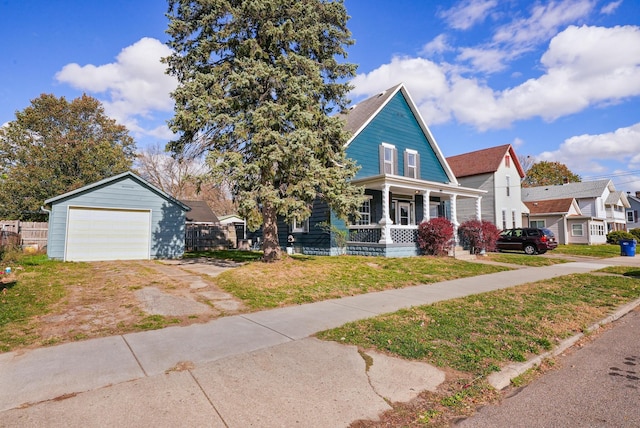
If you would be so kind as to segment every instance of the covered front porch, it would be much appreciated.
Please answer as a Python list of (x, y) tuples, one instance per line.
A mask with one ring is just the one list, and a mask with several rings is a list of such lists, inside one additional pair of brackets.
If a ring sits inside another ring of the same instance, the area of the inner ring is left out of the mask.
[(475, 199), (476, 219), (481, 220), (481, 199), (485, 191), (476, 189), (464, 188), (454, 183), (439, 183), (398, 176), (382, 175), (377, 177), (354, 181), (354, 184), (364, 186), (366, 199), (360, 210), (360, 218), (347, 225), (348, 235), (346, 248), (347, 254), (358, 255), (374, 255), (392, 257), (412, 256), (420, 254), (417, 242), (419, 223), (437, 217), (445, 217), (453, 223), (456, 231), (459, 224), (456, 213), (457, 201), (461, 198), (471, 198)]

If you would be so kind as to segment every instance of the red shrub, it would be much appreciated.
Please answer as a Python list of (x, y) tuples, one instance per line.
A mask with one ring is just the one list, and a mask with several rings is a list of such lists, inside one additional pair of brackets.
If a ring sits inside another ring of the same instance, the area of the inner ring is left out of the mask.
[(469, 247), (469, 248), (472, 253), (478, 253), (483, 250), (488, 251), (495, 251), (496, 247), (496, 241), (500, 232), (493, 223), (486, 221), (470, 220), (461, 224), (458, 229), (458, 234), (462, 243)]
[(450, 248), (454, 234), (454, 228), (452, 223), (446, 218), (436, 218), (420, 223), (418, 230), (418, 244), (423, 253), (430, 255), (447, 255)]

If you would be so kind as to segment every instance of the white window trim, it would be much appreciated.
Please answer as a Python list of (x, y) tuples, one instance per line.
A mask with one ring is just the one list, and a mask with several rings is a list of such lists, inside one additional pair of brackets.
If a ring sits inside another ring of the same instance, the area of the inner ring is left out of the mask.
[(294, 233), (308, 233), (309, 231), (309, 220), (308, 218), (301, 223), (303, 224), (298, 225), (296, 220), (294, 220), (291, 226), (291, 232)]
[[(395, 145), (383, 142), (381, 144), (384, 150), (383, 157), (384, 166), (383, 170), (386, 174), (386, 164), (390, 165), (390, 171), (391, 169), (390, 175), (395, 175), (396, 173), (396, 167), (394, 164), (394, 158), (393, 154), (396, 149)], [(391, 160), (387, 162), (386, 155), (386, 149), (390, 149), (391, 153)]]
[[(407, 154), (407, 165), (405, 165), (405, 169), (409, 169), (410, 167), (412, 170), (412, 174), (408, 177), (414, 178), (418, 178), (418, 152), (417, 150), (409, 149), (405, 149), (405, 153)], [(410, 166), (408, 161), (409, 157), (408, 155), (413, 155), (414, 162), (414, 166)]]
[(373, 197), (370, 195), (364, 195), (364, 199), (363, 204), (359, 207), (359, 211), (361, 215), (362, 213), (362, 209), (364, 205), (365, 201), (369, 203), (369, 208), (368, 212), (369, 222), (367, 223), (361, 223), (362, 221), (362, 217), (352, 225), (357, 226), (368, 226), (372, 224), (371, 211), (371, 204)]
[[(578, 224), (572, 224), (571, 229), (571, 236), (581, 237), (584, 236), (584, 225), (580, 223), (576, 223)], [(575, 232), (577, 231), (574, 228), (577, 226), (581, 227), (580, 228), (579, 234)]]

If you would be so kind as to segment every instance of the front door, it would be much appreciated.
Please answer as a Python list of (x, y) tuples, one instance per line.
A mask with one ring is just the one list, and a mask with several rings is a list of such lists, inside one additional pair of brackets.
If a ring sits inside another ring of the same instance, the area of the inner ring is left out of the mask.
[(396, 224), (401, 225), (408, 225), (412, 224), (411, 202), (403, 202), (399, 201), (397, 204), (396, 219)]

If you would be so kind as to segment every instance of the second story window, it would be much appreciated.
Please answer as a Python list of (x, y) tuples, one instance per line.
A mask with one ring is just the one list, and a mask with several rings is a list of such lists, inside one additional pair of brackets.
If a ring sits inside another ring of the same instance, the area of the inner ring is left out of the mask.
[(380, 174), (397, 174), (397, 154), (395, 146), (386, 143), (382, 143), (380, 147)]
[(511, 159), (509, 155), (506, 155), (505, 158), (505, 167), (510, 168), (511, 164)]
[(404, 156), (404, 169), (405, 167), (404, 176), (414, 178), (419, 178), (419, 156), (417, 151), (413, 150), (407, 149)]
[(506, 196), (510, 196), (510, 176), (506, 176)]

